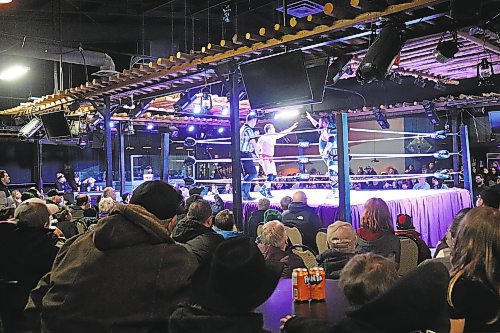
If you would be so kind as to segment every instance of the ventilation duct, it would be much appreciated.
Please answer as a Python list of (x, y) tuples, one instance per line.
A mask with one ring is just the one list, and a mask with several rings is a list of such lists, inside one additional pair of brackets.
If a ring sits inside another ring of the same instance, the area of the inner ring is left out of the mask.
[(98, 67), (102, 70), (115, 71), (115, 65), (113, 59), (105, 53), (78, 49), (60, 46), (52, 44), (26, 41), (16, 47), (12, 47), (11, 42), (3, 40), (5, 41), (0, 41), (0, 49), (6, 50), (4, 54), (15, 56), (19, 56), (58, 62), (62, 60), (61, 62)]

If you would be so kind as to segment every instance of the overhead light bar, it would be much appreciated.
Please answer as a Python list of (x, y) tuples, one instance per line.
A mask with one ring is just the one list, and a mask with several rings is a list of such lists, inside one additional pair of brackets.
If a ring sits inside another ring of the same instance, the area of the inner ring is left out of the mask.
[(180, 98), (174, 105), (174, 110), (177, 112), (181, 112), (184, 110), (196, 100), (196, 96), (197, 90), (193, 89), (182, 94)]
[(0, 72), (0, 80), (5, 81), (11, 81), (17, 79), (22, 76), (26, 74), (30, 69), (30, 68), (25, 66), (19, 65), (15, 65), (10, 67), (9, 67)]
[(43, 125), (43, 124), (40, 118), (34, 118), (21, 128), (18, 134), (18, 137), (22, 140), (26, 140), (33, 136)]
[(361, 83), (369, 83), (375, 81), (382, 81), (387, 75), (390, 69), (394, 63), (404, 44), (404, 40), (402, 30), (404, 25), (401, 23), (394, 20), (386, 22), (374, 42), (369, 48), (365, 56), (361, 62), (356, 72), (356, 78)]

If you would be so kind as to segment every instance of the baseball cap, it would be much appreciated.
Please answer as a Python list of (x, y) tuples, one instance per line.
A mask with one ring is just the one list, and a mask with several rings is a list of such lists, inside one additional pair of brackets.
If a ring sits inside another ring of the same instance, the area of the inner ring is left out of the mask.
[(412, 221), (412, 217), (406, 214), (398, 214), (396, 220), (396, 229), (399, 230), (415, 230), (415, 228)]
[(56, 176), (57, 181), (58, 180), (64, 177), (64, 174), (62, 173), (57, 173)]
[(349, 251), (353, 252), (356, 246), (356, 241), (357, 237), (355, 232), (351, 224), (346, 222), (341, 221), (337, 221), (327, 227), (327, 243), (329, 244), (330, 248), (334, 248), (342, 251), (343, 252)]

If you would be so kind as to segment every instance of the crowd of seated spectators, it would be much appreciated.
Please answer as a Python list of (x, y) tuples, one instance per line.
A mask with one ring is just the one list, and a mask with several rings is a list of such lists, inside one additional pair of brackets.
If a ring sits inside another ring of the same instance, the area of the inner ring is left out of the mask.
[[(358, 231), (349, 223), (338, 221), (328, 226), (326, 233), (327, 250), (320, 254), (316, 236), (323, 225), (317, 213), (307, 203), (307, 196), (302, 190), (280, 201), (281, 211), (272, 209), (267, 198), (258, 202), (258, 209), (245, 224), (246, 228), (238, 228), (231, 210), (224, 209), (220, 198), (210, 203), (193, 187), (185, 198), (182, 192), (161, 181), (146, 181), (134, 190), (128, 203), (117, 203), (115, 189), (105, 188), (99, 206), (90, 208), (90, 198), (83, 194), (77, 196), (74, 204), (65, 203), (63, 194), (54, 188), (45, 199), (36, 188), (20, 194), (21, 202), (3, 211), (0, 226), (0, 282), (9, 282), (2, 285), (1, 318), (8, 331), (86, 332), (90, 331), (153, 332), (264, 332), (262, 315), (254, 310), (271, 296), (280, 278), (289, 278), (294, 268), (305, 267), (305, 260), (296, 254), (287, 235), (287, 228), (297, 228), (302, 237), (303, 244), (315, 254), (318, 264), (324, 268), (328, 279), (336, 279), (351, 306), (340, 323), (332, 323), (301, 317), (284, 317), (284, 332), (410, 332), (420, 330), (463, 332), (498, 331), (499, 317), (498, 245), (500, 222), (498, 191), (481, 191), (476, 208), (459, 213), (438, 248), (438, 258), (430, 259), (430, 252), (413, 225), (410, 215), (401, 214), (393, 221), (388, 206), (382, 199), (372, 198), (365, 203)], [(401, 277), (398, 271), (401, 254), (400, 237), (407, 237), (419, 244), (419, 266)], [(4, 182), (1, 191), (9, 188)], [(93, 219), (92, 228), (86, 219)], [(256, 234), (261, 223), (261, 235)]]

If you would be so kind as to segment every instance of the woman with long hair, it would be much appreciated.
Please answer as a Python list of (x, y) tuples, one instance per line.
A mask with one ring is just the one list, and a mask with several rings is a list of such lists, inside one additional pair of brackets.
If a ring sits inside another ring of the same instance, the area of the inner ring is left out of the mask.
[(452, 271), (447, 297), (450, 308), (451, 328), (451, 333), (472, 332), (500, 331), (500, 307), (499, 294), (500, 278), (499, 269), (500, 249), (499, 245), (500, 235), (500, 210), (488, 207), (478, 207), (470, 210), (459, 225), (455, 242), (451, 255)]
[(371, 198), (365, 203), (363, 213), (361, 219), (361, 225), (357, 232), (358, 236), (358, 242), (357, 253), (365, 253), (372, 252), (387, 257), (393, 258), (398, 266), (399, 264), (401, 250), (399, 238), (394, 233), (390, 211), (385, 201), (379, 198)]

